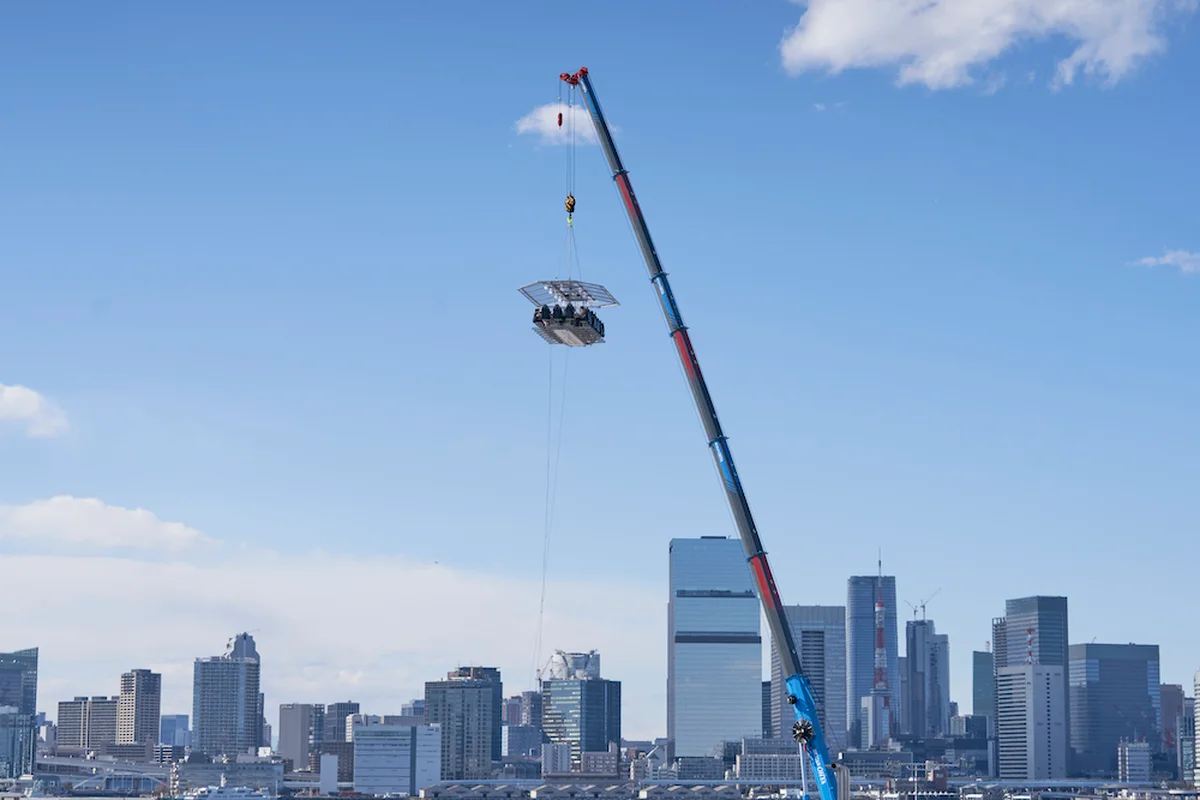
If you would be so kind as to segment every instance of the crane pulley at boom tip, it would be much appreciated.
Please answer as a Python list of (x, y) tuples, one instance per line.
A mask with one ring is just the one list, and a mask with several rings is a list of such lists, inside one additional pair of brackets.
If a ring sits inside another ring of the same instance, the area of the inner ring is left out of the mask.
[(831, 763), (819, 718), (818, 708), (807, 678), (803, 675), (790, 624), (776, 586), (728, 445), (681, 314), (654, 245), (646, 222), (592, 86), (587, 68), (583, 67), (574, 73), (560, 73), (561, 81), (574, 89), (578, 87), (593, 121), (599, 143), (606, 157), (644, 259), (705, 429), (706, 438), (729, 502), (773, 637), (780, 652), (788, 695), (786, 700), (794, 706), (796, 721), (792, 732), (812, 767), (813, 776), (822, 800), (840, 800), (848, 795), (845, 767)]

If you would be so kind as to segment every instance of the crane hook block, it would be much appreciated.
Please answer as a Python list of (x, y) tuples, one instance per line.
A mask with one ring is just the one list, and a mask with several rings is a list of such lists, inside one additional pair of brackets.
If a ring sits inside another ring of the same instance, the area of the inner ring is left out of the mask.
[(559, 112), (557, 116), (557, 121), (558, 127), (562, 127), (563, 123), (563, 116), (562, 112)]
[(568, 214), (573, 214), (576, 205), (576, 201), (573, 195), (569, 195), (566, 197), (565, 204), (566, 210)]

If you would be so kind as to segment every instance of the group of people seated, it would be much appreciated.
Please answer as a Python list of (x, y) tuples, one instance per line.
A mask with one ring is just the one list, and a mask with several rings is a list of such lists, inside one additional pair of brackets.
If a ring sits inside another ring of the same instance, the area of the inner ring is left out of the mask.
[(565, 307), (556, 304), (552, 309), (548, 304), (536, 309), (534, 315), (534, 323), (542, 325), (548, 322), (557, 322), (581, 326), (586, 323), (591, 327), (603, 338), (604, 332), (604, 325), (597, 315), (589, 308), (583, 307), (577, 309), (569, 302)]

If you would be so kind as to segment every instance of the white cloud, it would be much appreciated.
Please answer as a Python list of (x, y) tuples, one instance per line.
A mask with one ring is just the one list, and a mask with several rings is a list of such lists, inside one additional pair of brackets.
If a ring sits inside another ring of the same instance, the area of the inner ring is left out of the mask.
[(42, 547), (65, 544), (112, 548), (128, 548), (178, 551), (191, 546), (213, 542), (200, 532), (181, 523), (161, 520), (153, 513), (142, 508), (132, 509), (108, 505), (95, 498), (76, 498), (65, 494), (19, 506), (0, 505), (0, 540), (23, 540)]
[(826, 109), (826, 105), (822, 103), (814, 103), (814, 109), (819, 112), (824, 112)]
[(1193, 273), (1200, 272), (1200, 254), (1182, 250), (1173, 250), (1160, 257), (1148, 257), (1138, 260), (1135, 264), (1146, 267), (1167, 266), (1177, 267), (1183, 273)]
[[(576, 144), (598, 144), (596, 129), (590, 113), (581, 105), (569, 106), (565, 104), (551, 103), (537, 107), (517, 121), (516, 129), (519, 134), (537, 134), (542, 144), (557, 145), (569, 144), (571, 140), (571, 121), (574, 120), (574, 135)], [(558, 125), (558, 116), (561, 112), (563, 118), (562, 125)]]
[(55, 435), (67, 429), (67, 421), (65, 415), (55, 404), (39, 393), (25, 386), (0, 384), (0, 422), (16, 422), (24, 425), (27, 433), (31, 437), (47, 437)]
[(934, 90), (973, 84), (972, 69), (986, 65), (1025, 41), (1061, 37), (1073, 44), (1073, 52), (1058, 63), (1054, 85), (1071, 84), (1079, 73), (1101, 76), (1108, 84), (1122, 79), (1143, 59), (1164, 49), (1161, 27), (1172, 13), (1194, 11), (1197, 0), (806, 0), (794, 0), (807, 6), (797, 26), (786, 34), (780, 46), (784, 68), (793, 75), (809, 70), (825, 70), (835, 73), (852, 68), (897, 67), (899, 85), (922, 84)]
[[(268, 720), (275, 725), (279, 703), (355, 700), (369, 713), (398, 713), (402, 703), (423, 694), (424, 681), (438, 679), (460, 664), (499, 666), (507, 694), (533, 688), (534, 642), (540, 586), (538, 580), (412, 561), (386, 551), (357, 557), (325, 552), (283, 553), (230, 546), (218, 558), (203, 562), (175, 559), (169, 563), (128, 555), (122, 557), (30, 554), (5, 556), (6, 591), (31, 600), (20, 615), (9, 615), (0, 634), (0, 650), (40, 646), (39, 706), (53, 714), (57, 701), (77, 695), (115, 693), (121, 671), (147, 666), (163, 673), (163, 713), (191, 713), (192, 663), (195, 657), (219, 654), (232, 634), (250, 631), (262, 656)], [(665, 605), (661, 591), (614, 581), (592, 581), (573, 575), (548, 585), (542, 663), (554, 648), (601, 651), (606, 676), (623, 681), (623, 729), (629, 737), (664, 735)], [(81, 518), (74, 524), (77, 531), (90, 525)]]

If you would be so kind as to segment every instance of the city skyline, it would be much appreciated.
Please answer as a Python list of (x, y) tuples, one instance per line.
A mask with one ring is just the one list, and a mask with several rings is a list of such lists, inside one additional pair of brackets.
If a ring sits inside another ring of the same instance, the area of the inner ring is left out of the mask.
[[(420, 701), (422, 696), (419, 687), (412, 696), (407, 696), (403, 690), (390, 693), (391, 697), (381, 703), (378, 699), (368, 699), (362, 702), (356, 701), (352, 704), (355, 708), (370, 707), (372, 714), (386, 715), (394, 712), (398, 717), (405, 707), (416, 701)], [(974, 705), (978, 699), (975, 692), (976, 664), (972, 663), (972, 668), (964, 675), (959, 675), (952, 682), (954, 689), (953, 702), (959, 705), (960, 714), (972, 713)], [(274, 730), (274, 737), (278, 737), (280, 729), (276, 725), (279, 719), (275, 712), (280, 706), (298, 703), (321, 703), (329, 693), (323, 690), (317, 690), (314, 694), (302, 699), (292, 699), (273, 704), (272, 698), (268, 696), (265, 701), (265, 710), (267, 721)], [(237, 653), (242, 647), (248, 647), (251, 654), (257, 659), (256, 640), (243, 633), (226, 637), (229, 643), (229, 653)], [(38, 697), (39, 706), (46, 704), (44, 710), (47, 720), (57, 721), (55, 710), (71, 698), (79, 699), (80, 694), (76, 693), (56, 701), (48, 702), (42, 699), (42, 690), (39, 684)], [(770, 682), (771, 659), (770, 636), (763, 636), (764, 651), (763, 662), (764, 681)], [(666, 735), (666, 719), (664, 713), (659, 731), (651, 730), (639, 733), (628, 733), (625, 738), (654, 738)], [(1160, 650), (1158, 645), (1143, 642), (1130, 645), (1122, 644), (1097, 644), (1093, 642), (1089, 647), (1152, 647), (1156, 653)], [(521, 691), (505, 681), (500, 692), (506, 699)], [(162, 703), (160, 716), (164, 719), (178, 715)], [(190, 702), (193, 710), (196, 697), (193, 688), (193, 682), (189, 681), (187, 685)], [(1014, 603), (1031, 601), (1039, 598), (1025, 598), (1021, 600), (1010, 599), (1006, 601), (1007, 607), (1012, 608)], [(1171, 683), (1167, 676), (1161, 675), (1156, 665), (1155, 677), (1165, 683)], [(110, 698), (115, 713), (118, 692), (113, 692)], [(193, 661), (193, 667), (196, 663), (212, 660), (208, 657), (196, 657)], [(118, 676), (117, 683), (119, 684), (132, 673), (127, 672)], [(107, 699), (105, 695), (93, 695), (83, 694), (84, 698), (98, 697), (102, 699)], [(478, 668), (482, 665), (464, 665), (454, 668)], [(811, 608), (817, 610), (838, 608), (835, 606)], [(965, 703), (957, 699), (960, 694), (966, 694)], [(559, 648), (552, 648), (552, 652), (557, 652), (560, 656), (563, 651)], [(1071, 647), (1084, 647), (1084, 644), (1072, 644)], [(195, 717), (190, 714), (181, 714), (184, 718)], [(1057, 596), (1042, 599), (1061, 600)], [(45, 670), (45, 662), (43, 657), (41, 670)], [(1186, 678), (1181, 685), (1190, 686)], [(991, 622), (992, 628), (997, 624), (994, 618)], [(972, 662), (979, 653), (972, 653)], [(1195, 670), (1192, 675), (1200, 674), (1200, 670)], [(133, 673), (143, 671), (135, 667)], [(732, 545), (736, 540), (726, 540)], [(755, 710), (760, 710), (762, 706), (755, 706)], [(898, 622), (905, 622), (902, 617)], [(597, 663), (599, 656), (595, 655)], [(911, 724), (907, 719), (905, 724)], [(263, 685), (267, 685), (265, 679)]]
[[(999, 626), (1021, 624), (1022, 615), (1037, 616), (1026, 632), (1026, 654), (1008, 652), (1008, 666), (996, 666), (997, 708), (996, 734), (1001, 779), (1112, 778), (1117, 772), (1118, 742), (1144, 742), (1151, 752), (1172, 751), (1173, 743), (1163, 734), (1193, 702), (1181, 685), (1161, 684), (1157, 645), (1088, 643), (1069, 645), (1070, 669), (1057, 663), (1066, 623), (1058, 614), (1067, 608), (1066, 597), (1032, 597), (1007, 600), (1008, 619), (993, 622)], [(483, 779), (489, 774), (483, 763), (496, 763), (500, 720), (524, 724), (524, 696), (505, 698), (499, 671), (492, 667), (463, 666), (449, 672), (446, 681), (427, 682), (425, 697), (401, 706), (407, 716), (354, 714), (354, 731), (364, 726), (405, 727), (441, 722), (442, 770), (454, 779)], [(611, 734), (613, 744), (621, 742), (619, 683), (601, 679), (599, 652), (568, 653), (558, 650), (542, 686), (547, 709), (555, 709), (544, 729), (551, 742), (573, 743), (558, 760), (579, 769), (579, 745), (599, 756)], [(128, 727), (126, 738), (152, 743), (149, 715), (136, 711), (146, 703), (157, 704), (158, 674), (136, 668), (122, 675), (121, 710), (127, 721), (118, 723), (118, 697), (79, 697), (59, 704), (58, 731), (46, 734), (48, 744), (110, 753), (112, 746), (132, 758), (150, 757), (145, 746), (125, 751), (120, 730)], [(360, 703), (341, 701), (327, 705), (279, 705), (279, 758), (309, 764), (302, 742), (331, 742), (326, 710), (333, 710), (333, 741), (352, 741), (350, 719), (340, 725), (341, 712), (356, 713)], [(817, 674), (831, 665), (836, 673), (845, 666), (817, 655), (827, 644), (816, 633), (835, 631), (834, 647), (846, 647), (837, 632), (844, 624), (844, 607), (792, 607), (788, 613), (804, 644), (817, 649), (801, 656), (812, 676), (814, 691), (825, 695), (831, 685)], [(697, 575), (707, 587), (741, 579), (731, 573), (726, 554), (710, 551), (721, 558), (689, 559), (685, 585), (694, 585)], [(29, 708), (30, 666), (35, 650), (0, 655), (0, 665), (22, 665), (3, 677), (0, 694), (20, 694)], [(230, 637), (222, 660), (249, 661), (257, 670), (260, 659), (253, 638), (244, 633)], [(969, 724), (952, 711), (951, 721), (959, 721), (958, 737), (982, 736), (989, 726)], [(235, 680), (224, 681), (223, 695), (244, 695)], [(418, 705), (433, 709), (427, 722), (411, 715)], [(212, 707), (212, 699), (200, 702), (204, 689), (197, 675), (197, 706)], [(219, 724), (232, 732), (240, 725), (231, 714)], [(683, 595), (707, 596), (715, 591), (687, 589)], [(720, 542), (697, 540), (698, 553)], [(947, 736), (945, 731), (930, 732), (929, 741)], [(139, 716), (144, 736), (133, 733)], [(711, 702), (720, 705), (730, 699), (713, 696)], [(174, 717), (162, 715), (163, 731)], [(926, 626), (910, 623), (910, 644), (912, 631)], [(261, 697), (251, 711), (262, 712)], [(197, 667), (214, 659), (197, 658)], [(967, 751), (982, 750), (961, 742)], [(672, 546), (686, 552), (679, 539)]]
[[(0, 649), (41, 648), (41, 710), (77, 695), (115, 695), (114, 679), (134, 665), (163, 675), (163, 712), (189, 713), (192, 661), (238, 630), (259, 638), (268, 705), (353, 696), (382, 711), (418, 694), (423, 682), (461, 663), (496, 664), (513, 690), (533, 687), (541, 604), (548, 358), (515, 288), (559, 270), (565, 154), (537, 111), (557, 97), (560, 70), (592, 69), (709, 380), (784, 604), (842, 605), (847, 576), (873, 574), (877, 547), (898, 583), (896, 614), (940, 589), (928, 612), (950, 639), (952, 700), (967, 709), (972, 651), (982, 650), (1007, 597), (1067, 595), (1074, 641), (1157, 643), (1163, 680), (1190, 686), (1200, 647), (1168, 614), (1191, 579), (1200, 377), (1187, 368), (1200, 333), (1194, 212), (1196, 103), (1187, 103), (1200, 62), (1193, 15), (1136, 16), (1156, 50), (1122, 53), (1053, 86), (1055, 73), (1130, 42), (1069, 18), (1048, 32), (1019, 17), (996, 53), (944, 53), (913, 19), (912, 63), (861, 68), (871, 36), (813, 49), (826, 27), (795, 28), (807, 11), (784, 0), (684, 15), (642, 4), (563, 7), (553, 20), (482, 5), (469, 30), (446, 4), (375, 6), (351, 17), (317, 5), (289, 14), (270, 1), (243, 11), (237, 25), (170, 5), (127, 16), (79, 2), (68, 15), (21, 3), (0, 31), (0, 70), (29, 77), (10, 86), (4, 193), (0, 193), (5, 289), (0, 298), (0, 545), (14, 596), (33, 599), (5, 629)], [(622, 301), (605, 316), (607, 343), (571, 356), (541, 642), (572, 651), (597, 648), (622, 687), (628, 736), (661, 735), (666, 709), (665, 579), (669, 538), (733, 534), (705, 446), (606, 166), (584, 131), (576, 161), (580, 268)], [(388, 619), (375, 610), (410, 601), (423, 611)], [(1111, 581), (1152, 574), (1158, 577), (1114, 595)], [(609, 35), (619, 19), (637, 19), (625, 39)], [(460, 309), (476, 315), (469, 327), (446, 323)], [(686, 75), (664, 93), (657, 75)]]

